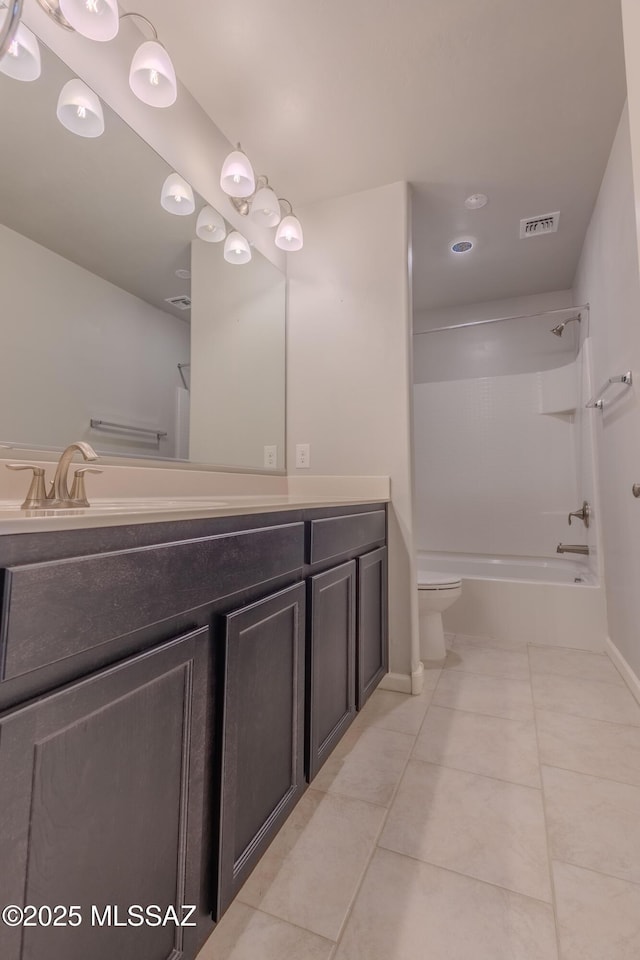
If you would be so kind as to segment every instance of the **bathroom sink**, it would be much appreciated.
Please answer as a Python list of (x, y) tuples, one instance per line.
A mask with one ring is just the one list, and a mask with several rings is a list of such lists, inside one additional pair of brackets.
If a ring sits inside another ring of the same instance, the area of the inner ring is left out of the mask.
[(73, 516), (127, 513), (158, 512), (167, 511), (214, 510), (228, 505), (228, 501), (210, 498), (159, 498), (126, 498), (110, 500), (96, 500), (88, 507), (76, 507), (65, 509), (44, 509), (22, 510), (18, 501), (0, 501), (0, 519)]

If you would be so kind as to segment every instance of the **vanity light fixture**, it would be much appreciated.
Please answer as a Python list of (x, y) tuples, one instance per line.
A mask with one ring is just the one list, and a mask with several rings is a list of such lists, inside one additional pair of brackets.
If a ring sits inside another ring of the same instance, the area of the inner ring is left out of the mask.
[(92, 40), (104, 42), (111, 40), (117, 35), (119, 28), (119, 14), (117, 0), (59, 0), (59, 7), (61, 13), (70, 26), (82, 35)]
[(279, 201), (275, 192), (269, 185), (266, 177), (258, 177), (258, 185), (262, 181), (263, 185), (258, 188), (250, 204), (249, 219), (257, 224), (266, 228), (272, 228), (278, 225), (282, 217), (282, 214)]
[(228, 263), (235, 264), (245, 264), (251, 260), (252, 256), (250, 247), (245, 237), (236, 230), (230, 233), (225, 242), (224, 253), (224, 258)]
[(38, 79), (41, 73), (41, 60), (39, 44), (34, 34), (26, 27), (24, 23), (20, 23), (5, 54), (0, 60), (0, 72), (14, 79), (22, 81), (33, 81)]
[(199, 213), (196, 224), (196, 235), (203, 241), (211, 243), (219, 242), (226, 238), (226, 226), (223, 218), (212, 206), (205, 206)]
[(57, 107), (57, 117), (64, 127), (74, 134), (87, 138), (97, 138), (104, 132), (105, 126), (104, 117), (101, 102), (95, 93), (80, 79), (74, 78), (64, 85), (59, 96)]
[(242, 151), (239, 143), (236, 150), (231, 152), (226, 158), (221, 171), (220, 184), (224, 192), (232, 198), (248, 198), (254, 194), (256, 186), (254, 171), (248, 158)]
[(158, 108), (165, 108), (175, 104), (177, 97), (177, 80), (174, 66), (164, 46), (159, 42), (157, 31), (149, 19), (139, 13), (124, 13), (119, 19), (133, 17), (142, 20), (153, 31), (153, 38), (142, 43), (135, 53), (130, 67), (129, 84), (134, 94), (145, 104)]
[(176, 173), (172, 173), (166, 179), (163, 185), (161, 193), (161, 206), (169, 213), (180, 216), (186, 216), (192, 214), (195, 210), (195, 201), (193, 191), (190, 185)]
[(293, 214), (293, 209), (290, 201), (281, 198), (280, 202), (289, 204), (290, 213), (281, 220), (276, 233), (275, 242), (276, 246), (281, 249), (290, 252), (299, 251), (303, 246), (303, 233), (301, 224), (297, 217)]

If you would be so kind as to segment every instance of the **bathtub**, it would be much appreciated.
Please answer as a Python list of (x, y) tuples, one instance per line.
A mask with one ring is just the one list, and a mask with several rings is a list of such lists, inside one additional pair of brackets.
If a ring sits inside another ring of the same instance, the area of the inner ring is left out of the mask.
[(419, 584), (421, 571), (434, 571), (454, 575), (462, 580), (462, 597), (442, 615), (446, 633), (468, 636), (491, 637), (502, 642), (516, 642), (563, 646), (599, 652), (604, 652), (607, 635), (607, 623), (604, 590), (599, 581), (584, 563), (563, 557), (534, 559), (525, 559), (428, 552), (420, 551), (417, 557), (417, 575)]

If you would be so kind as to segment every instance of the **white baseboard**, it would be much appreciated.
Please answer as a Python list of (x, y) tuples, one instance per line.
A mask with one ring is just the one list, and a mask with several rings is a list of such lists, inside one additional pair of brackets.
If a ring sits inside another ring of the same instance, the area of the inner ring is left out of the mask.
[(398, 673), (387, 673), (380, 682), (379, 689), (383, 689), (408, 694), (412, 694), (412, 676)]
[(605, 650), (608, 655), (618, 670), (636, 699), (640, 704), (640, 679), (636, 674), (618, 649), (608, 636), (605, 643)]

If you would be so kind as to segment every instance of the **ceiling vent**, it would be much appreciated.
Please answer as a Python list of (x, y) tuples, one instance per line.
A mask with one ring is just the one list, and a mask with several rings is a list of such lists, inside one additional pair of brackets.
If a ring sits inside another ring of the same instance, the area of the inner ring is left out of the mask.
[(560, 211), (548, 214), (524, 219), (520, 220), (520, 237), (521, 239), (533, 236), (537, 236), (556, 233), (558, 230)]
[(191, 309), (192, 302), (190, 297), (185, 295), (175, 296), (177, 297), (166, 298), (165, 301), (180, 310), (186, 311)]

